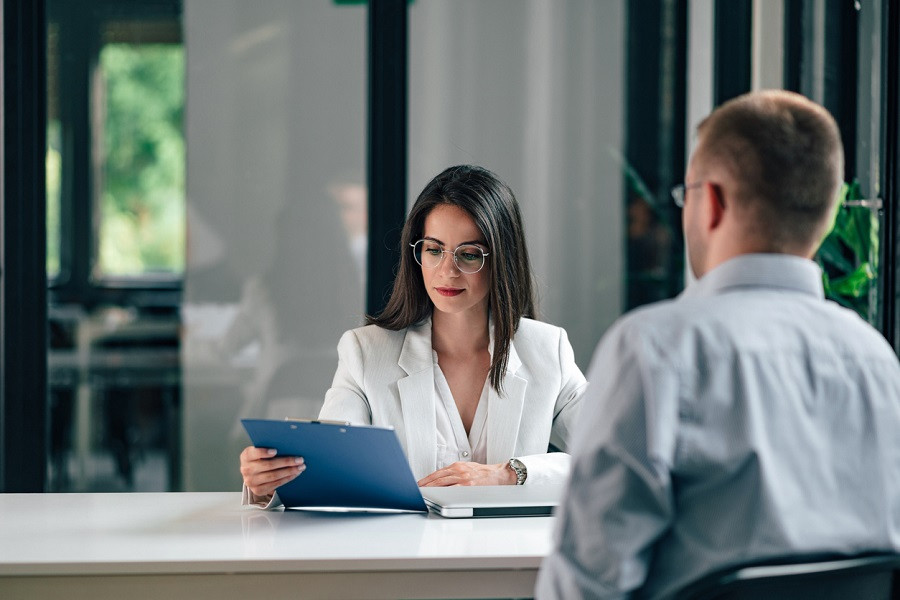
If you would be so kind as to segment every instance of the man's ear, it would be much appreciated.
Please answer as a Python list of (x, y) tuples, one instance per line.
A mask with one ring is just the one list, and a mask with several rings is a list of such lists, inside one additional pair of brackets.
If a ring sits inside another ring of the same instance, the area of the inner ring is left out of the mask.
[(707, 224), (710, 230), (716, 229), (720, 226), (724, 218), (725, 204), (721, 186), (715, 183), (706, 182), (705, 186), (704, 203), (705, 201), (708, 217)]

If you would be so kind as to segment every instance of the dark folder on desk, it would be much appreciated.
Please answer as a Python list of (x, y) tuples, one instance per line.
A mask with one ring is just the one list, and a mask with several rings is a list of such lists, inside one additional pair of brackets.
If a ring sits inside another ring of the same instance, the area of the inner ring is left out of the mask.
[(280, 456), (304, 456), (306, 470), (298, 477), (277, 489), (277, 494), (286, 507), (308, 508), (320, 507), (364, 509), (388, 509), (426, 512), (427, 509), (396, 434), (393, 429), (373, 426), (354, 426), (327, 422), (259, 419), (243, 419), (242, 422), (255, 447), (276, 448)]

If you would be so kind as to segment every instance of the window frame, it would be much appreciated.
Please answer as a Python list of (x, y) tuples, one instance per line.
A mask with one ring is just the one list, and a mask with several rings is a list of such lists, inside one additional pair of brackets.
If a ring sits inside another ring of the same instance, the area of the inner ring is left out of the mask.
[(120, 21), (128, 22), (170, 20), (181, 21), (181, 0), (122, 1), (114, 0), (92, 0), (75, 5), (64, 2), (47, 2), (47, 22), (59, 23), (58, 51), (61, 58), (57, 88), (66, 90), (66, 102), (59, 102), (59, 118), (62, 135), (62, 148), (60, 207), (60, 268), (58, 276), (48, 282), (50, 303), (55, 305), (78, 304), (89, 310), (100, 305), (127, 306), (169, 313), (177, 311), (182, 297), (183, 277), (159, 275), (127, 277), (115, 276), (97, 278), (92, 275), (92, 266), (99, 250), (99, 225), (92, 174), (91, 77), (103, 46), (102, 33), (104, 24)]

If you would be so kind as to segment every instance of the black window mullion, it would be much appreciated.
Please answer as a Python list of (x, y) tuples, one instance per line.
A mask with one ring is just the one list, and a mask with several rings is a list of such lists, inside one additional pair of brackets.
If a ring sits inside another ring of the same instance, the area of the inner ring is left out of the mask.
[(714, 28), (715, 33), (714, 50), (714, 101), (717, 106), (732, 98), (751, 90), (752, 21), (752, 0), (717, 0), (715, 5)]
[(2, 247), (0, 253), (0, 359), (2, 363), (0, 393), (0, 492), (43, 492), (46, 478), (47, 401), (46, 384), (46, 213), (45, 197), (46, 93), (46, 26), (43, 2), (31, 0), (3, 0), (3, 36), (2, 135), (3, 140), (2, 197)]
[(52, 16), (60, 20), (59, 37), (60, 63), (58, 88), (63, 96), (59, 104), (63, 146), (62, 150), (61, 231), (61, 278), (53, 293), (54, 302), (77, 303), (90, 307), (93, 303), (90, 281), (91, 262), (94, 255), (92, 217), (94, 209), (91, 190), (91, 166), (90, 89), (91, 71), (96, 49), (97, 24), (92, 11), (62, 3), (60, 14)]
[(369, 198), (369, 244), (366, 306), (369, 314), (378, 314), (383, 308), (389, 295), (399, 257), (400, 234), (406, 213), (407, 145), (407, 26), (408, 0), (371, 0), (368, 4), (368, 22), (369, 80), (367, 181)]
[(801, 93), (801, 68), (803, 57), (803, 20), (804, 0), (785, 0), (784, 9), (784, 28), (783, 85), (784, 89)]
[(897, 299), (900, 292), (898, 273), (900, 266), (900, 245), (897, 240), (900, 233), (900, 156), (900, 7), (894, 2), (886, 2), (883, 42), (885, 46), (882, 77), (885, 85), (885, 108), (884, 117), (885, 129), (883, 154), (884, 158), (883, 184), (884, 202), (884, 233), (883, 237), (884, 265), (880, 275), (883, 293), (882, 333), (900, 356), (900, 317)]
[[(680, 218), (667, 193), (671, 186), (683, 178), (685, 166), (685, 147), (687, 3), (681, 0), (665, 3), (634, 2), (627, 5), (627, 34), (626, 119), (625, 154), (629, 165), (656, 198), (639, 200), (625, 177), (626, 203), (649, 201), (656, 206), (656, 217), (677, 224)], [(683, 241), (680, 235), (674, 235), (666, 254), (665, 279), (648, 278), (648, 272), (658, 270), (654, 264), (648, 268), (642, 247), (638, 244), (625, 244), (626, 279), (626, 308), (630, 309), (649, 302), (675, 296), (683, 287)]]
[(845, 162), (844, 181), (850, 181), (856, 177), (857, 106), (858, 72), (857, 62), (858, 54), (858, 34), (859, 15), (852, 2), (844, 0), (830, 0), (826, 6), (825, 23), (825, 40), (824, 105), (835, 118), (839, 125), (844, 146)]

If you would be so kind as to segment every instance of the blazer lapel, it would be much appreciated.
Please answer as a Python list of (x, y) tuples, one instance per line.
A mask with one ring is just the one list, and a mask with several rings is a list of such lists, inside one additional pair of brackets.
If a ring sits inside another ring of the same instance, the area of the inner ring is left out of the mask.
[(437, 462), (436, 423), (434, 396), (434, 384), (433, 359), (431, 341), (431, 319), (419, 326), (408, 328), (398, 362), (399, 366), (407, 372), (408, 376), (399, 380), (398, 385), (404, 424), (407, 456), (412, 469), (417, 479), (429, 474), (435, 470)]
[(507, 366), (503, 379), (503, 394), (499, 396), (492, 386), (489, 391), (487, 454), (487, 460), (489, 464), (504, 462), (515, 455), (515, 450), (524, 403), (524, 398), (528, 382), (525, 378), (515, 375), (522, 363), (515, 349), (515, 344), (511, 343)]

